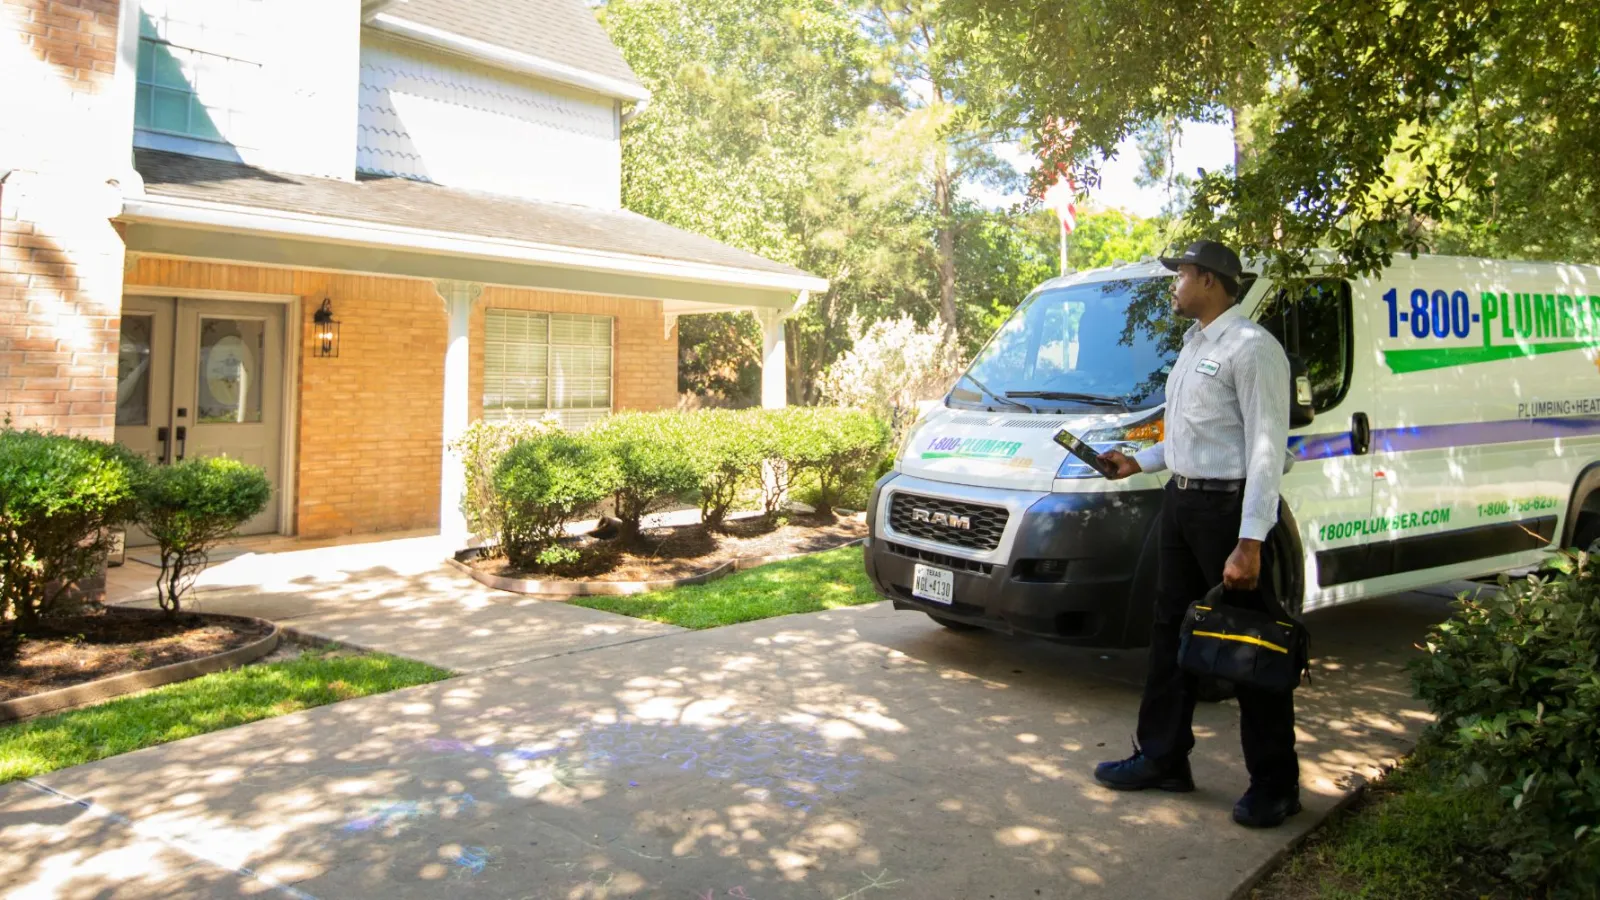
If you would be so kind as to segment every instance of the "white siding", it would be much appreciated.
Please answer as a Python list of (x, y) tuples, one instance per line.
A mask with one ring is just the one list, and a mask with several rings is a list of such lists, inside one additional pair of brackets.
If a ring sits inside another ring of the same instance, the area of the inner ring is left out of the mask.
[[(310, 0), (141, 0), (140, 99), (134, 146), (242, 162), (273, 171), (352, 179), (356, 154), (349, 138), (356, 120), (360, 24), (356, 5)], [(160, 94), (160, 107), (155, 107), (151, 94)], [(175, 114), (187, 104), (188, 116)]]
[(425, 180), (439, 184), (525, 198), (609, 209), (620, 209), (621, 155), (617, 104), (613, 100), (526, 76), (506, 73), (407, 43), (382, 38), (369, 31), (363, 34), (360, 56), (360, 91), (356, 164), (359, 171)]

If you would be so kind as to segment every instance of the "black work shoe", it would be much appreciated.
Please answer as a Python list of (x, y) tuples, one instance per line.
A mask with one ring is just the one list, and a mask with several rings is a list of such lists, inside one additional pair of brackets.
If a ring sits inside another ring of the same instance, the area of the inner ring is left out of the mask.
[(1279, 826), (1289, 817), (1301, 811), (1298, 785), (1294, 785), (1287, 791), (1252, 785), (1235, 805), (1233, 811), (1233, 818), (1236, 823), (1250, 828), (1271, 828)]
[(1104, 762), (1097, 765), (1094, 774), (1096, 781), (1102, 785), (1115, 790), (1132, 791), (1155, 789), (1171, 792), (1190, 792), (1196, 790), (1187, 756), (1172, 762), (1158, 762), (1136, 749), (1134, 755), (1125, 760)]

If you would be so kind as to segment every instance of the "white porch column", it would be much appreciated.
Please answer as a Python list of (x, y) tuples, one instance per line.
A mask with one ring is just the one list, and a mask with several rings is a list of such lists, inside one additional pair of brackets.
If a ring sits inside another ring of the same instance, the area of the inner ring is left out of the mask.
[(443, 302), (448, 321), (448, 339), (444, 370), (443, 415), (443, 441), (440, 504), (440, 535), (464, 546), (468, 534), (466, 520), (461, 508), (465, 487), (465, 475), (460, 455), (451, 447), (468, 428), (470, 412), (469, 387), (470, 357), (469, 334), (473, 305), (482, 294), (482, 284), (462, 281), (440, 280), (435, 282), (436, 289)]
[(786, 349), (784, 323), (786, 317), (784, 311), (779, 309), (759, 309), (754, 311), (763, 332), (763, 356), (761, 398), (763, 408), (784, 408), (787, 404)]

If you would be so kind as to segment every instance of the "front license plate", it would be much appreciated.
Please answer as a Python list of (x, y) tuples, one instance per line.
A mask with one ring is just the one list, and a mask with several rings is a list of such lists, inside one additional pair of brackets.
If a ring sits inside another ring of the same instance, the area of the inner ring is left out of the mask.
[(954, 577), (951, 571), (921, 564), (916, 564), (914, 569), (913, 588), (912, 592), (915, 597), (943, 605), (953, 604)]

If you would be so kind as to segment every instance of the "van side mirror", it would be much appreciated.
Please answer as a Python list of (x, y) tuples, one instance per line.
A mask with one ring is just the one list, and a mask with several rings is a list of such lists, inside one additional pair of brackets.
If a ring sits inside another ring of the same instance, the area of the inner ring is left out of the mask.
[(1305, 361), (1298, 354), (1288, 354), (1291, 378), (1290, 409), (1290, 428), (1297, 428), (1311, 424), (1314, 420), (1315, 414), (1313, 393)]

